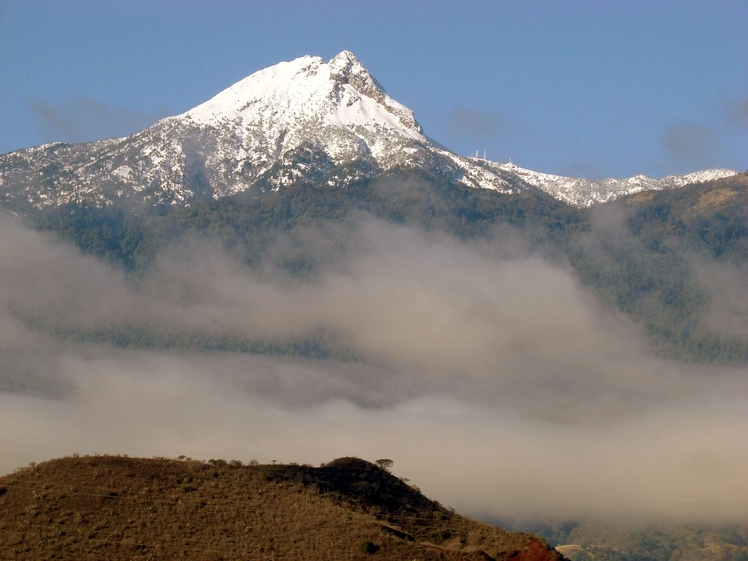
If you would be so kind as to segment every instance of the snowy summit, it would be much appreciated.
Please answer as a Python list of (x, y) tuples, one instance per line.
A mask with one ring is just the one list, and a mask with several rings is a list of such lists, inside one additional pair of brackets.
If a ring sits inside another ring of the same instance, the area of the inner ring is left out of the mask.
[(283, 62), (258, 72), (239, 82), (181, 116), (204, 124), (219, 125), (230, 123), (245, 127), (257, 127), (269, 123), (273, 131), (296, 130), (301, 125), (362, 127), (371, 130), (382, 127), (393, 133), (424, 141), (421, 129), (411, 111), (390, 97), (349, 50), (343, 51), (326, 64), (320, 57), (305, 56), (290, 62)]

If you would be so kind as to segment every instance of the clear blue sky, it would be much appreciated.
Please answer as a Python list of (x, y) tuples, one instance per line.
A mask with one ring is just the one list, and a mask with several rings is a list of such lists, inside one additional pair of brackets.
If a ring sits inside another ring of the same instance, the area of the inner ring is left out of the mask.
[(642, 173), (659, 176), (711, 167), (748, 168), (748, 1), (509, 1), (465, 0), (461, 2), (401, 0), (235, 1), (70, 1), (0, 0), (0, 153), (55, 140), (78, 141), (122, 135), (142, 129), (158, 117), (183, 112), (253, 72), (281, 61), (312, 53), (327, 60), (343, 49), (351, 49), (394, 98), (412, 108), (427, 134), (460, 154), (486, 149), (489, 159), (513, 162), (538, 171), (592, 177), (621, 177)]

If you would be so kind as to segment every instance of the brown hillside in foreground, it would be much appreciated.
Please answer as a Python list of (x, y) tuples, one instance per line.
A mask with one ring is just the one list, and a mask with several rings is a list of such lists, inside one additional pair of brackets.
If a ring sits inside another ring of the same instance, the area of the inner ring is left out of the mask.
[(363, 460), (344, 458), (321, 467), (274, 465), (243, 466), (233, 463), (97, 456), (60, 459), (29, 467), (0, 478), (0, 559), (200, 559), (349, 560), (360, 559), (403, 561), (512, 559), (518, 561), (555, 561), (563, 558), (539, 539), (527, 534), (508, 532), (462, 517), (430, 500), (393, 475)]

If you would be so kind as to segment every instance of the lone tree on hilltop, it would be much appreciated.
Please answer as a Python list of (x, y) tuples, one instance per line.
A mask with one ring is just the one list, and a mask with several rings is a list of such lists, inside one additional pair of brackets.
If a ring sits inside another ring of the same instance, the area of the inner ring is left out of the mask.
[(394, 463), (393, 460), (389, 459), (379, 459), (375, 461), (376, 465), (385, 471), (389, 472)]

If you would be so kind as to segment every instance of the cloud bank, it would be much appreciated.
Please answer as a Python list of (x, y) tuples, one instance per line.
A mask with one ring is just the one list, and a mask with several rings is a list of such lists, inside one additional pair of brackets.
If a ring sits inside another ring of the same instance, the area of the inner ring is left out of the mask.
[[(363, 217), (355, 222), (306, 232), (306, 247), (322, 265), (314, 274), (295, 279), (273, 265), (291, 242), (280, 238), (257, 269), (247, 268), (211, 240), (194, 240), (165, 251), (148, 271), (134, 279), (47, 237), (2, 218), (0, 230), (0, 473), (36, 461), (73, 453), (105, 453), (317, 463), (348, 455), (395, 459), (394, 473), (408, 478), (429, 495), (468, 514), (493, 518), (572, 517), (739, 520), (748, 507), (743, 465), (748, 461), (745, 427), (748, 422), (746, 371), (687, 366), (652, 357), (638, 328), (603, 308), (563, 264), (550, 262), (526, 251), (519, 234), (497, 233), (492, 240), (469, 243), (444, 235)], [(332, 351), (324, 359), (211, 351), (127, 350), (97, 343), (93, 335), (125, 329), (276, 342), (322, 340)], [(63, 332), (89, 334), (79, 340), (54, 336)]]

